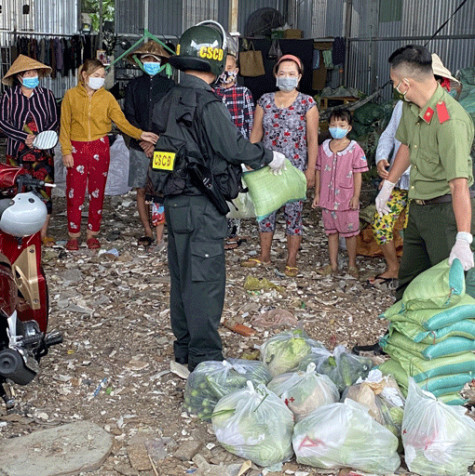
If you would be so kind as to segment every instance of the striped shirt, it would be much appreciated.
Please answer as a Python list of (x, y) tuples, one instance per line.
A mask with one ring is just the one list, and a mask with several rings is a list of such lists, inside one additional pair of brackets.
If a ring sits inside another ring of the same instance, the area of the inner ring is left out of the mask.
[(233, 122), (245, 138), (249, 139), (253, 125), (255, 105), (251, 93), (247, 87), (234, 85), (228, 88), (217, 87), (214, 92), (221, 98), (227, 107)]
[(29, 115), (33, 119), (37, 126), (39, 132), (58, 129), (58, 119), (55, 99), (53, 93), (48, 89), (41, 87), (35, 88), (32, 95), (28, 98), (22, 93), (20, 85), (14, 85), (6, 90), (0, 100), (0, 130), (8, 137), (7, 146), (7, 155), (16, 156), (20, 144), (25, 142), (28, 133), (23, 131), (23, 127), (27, 122)]

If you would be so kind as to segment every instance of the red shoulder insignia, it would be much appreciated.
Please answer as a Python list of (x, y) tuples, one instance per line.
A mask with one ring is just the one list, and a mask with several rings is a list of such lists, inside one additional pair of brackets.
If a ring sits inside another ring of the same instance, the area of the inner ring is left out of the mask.
[(441, 101), (436, 106), (438, 119), (441, 124), (450, 119), (450, 116), (446, 106), (445, 102)]
[(427, 123), (430, 123), (434, 113), (434, 111), (432, 108), (428, 107), (425, 112), (423, 118)]

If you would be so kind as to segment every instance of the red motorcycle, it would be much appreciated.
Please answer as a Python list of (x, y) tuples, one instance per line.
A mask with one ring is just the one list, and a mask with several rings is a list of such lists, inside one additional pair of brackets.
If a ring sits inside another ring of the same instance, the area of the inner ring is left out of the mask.
[[(62, 342), (62, 335), (58, 332), (47, 332), (49, 305), (47, 283), (41, 264), (41, 244), (40, 231), (46, 219), (46, 207), (36, 191), (45, 185), (44, 181), (31, 177), (23, 168), (0, 164), (0, 395), (10, 410), (15, 404), (10, 387), (11, 383), (25, 385), (31, 382), (38, 373), (40, 359), (47, 354), (49, 347)], [(34, 146), (38, 148), (52, 148), (53, 135), (49, 141), (45, 132), (35, 138)]]

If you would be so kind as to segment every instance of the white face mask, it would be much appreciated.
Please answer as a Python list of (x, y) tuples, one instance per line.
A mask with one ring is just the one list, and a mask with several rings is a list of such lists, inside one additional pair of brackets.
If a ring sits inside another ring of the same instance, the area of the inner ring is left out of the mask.
[(90, 77), (88, 81), (88, 85), (91, 89), (96, 90), (97, 90), (104, 86), (105, 80), (105, 78), (95, 77)]

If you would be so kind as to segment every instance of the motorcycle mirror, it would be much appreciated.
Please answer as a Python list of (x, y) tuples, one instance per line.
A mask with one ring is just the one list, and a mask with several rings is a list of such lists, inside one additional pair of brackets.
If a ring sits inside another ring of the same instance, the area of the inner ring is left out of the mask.
[(49, 131), (44, 131), (36, 135), (34, 139), (32, 144), (34, 148), (42, 150), (46, 150), (54, 148), (58, 142), (58, 134), (52, 130), (47, 130)]

